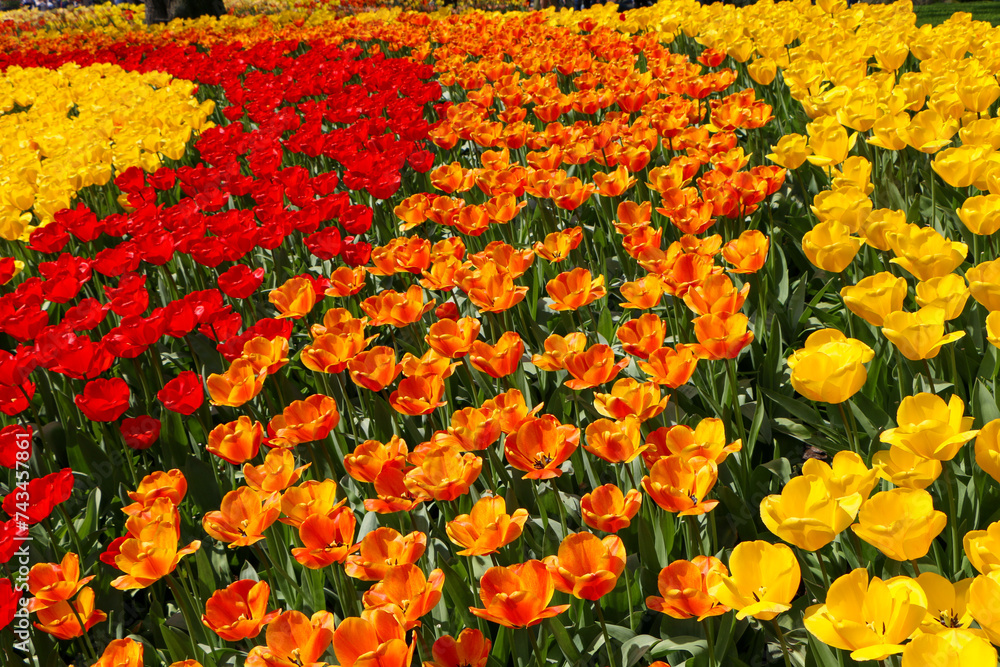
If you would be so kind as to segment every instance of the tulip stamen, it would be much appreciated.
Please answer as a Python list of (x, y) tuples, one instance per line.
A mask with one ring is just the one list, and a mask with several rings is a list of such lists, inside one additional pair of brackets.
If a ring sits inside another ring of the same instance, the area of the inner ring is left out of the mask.
[(958, 614), (951, 610), (940, 610), (937, 620), (943, 626), (949, 628), (957, 628), (961, 627)]

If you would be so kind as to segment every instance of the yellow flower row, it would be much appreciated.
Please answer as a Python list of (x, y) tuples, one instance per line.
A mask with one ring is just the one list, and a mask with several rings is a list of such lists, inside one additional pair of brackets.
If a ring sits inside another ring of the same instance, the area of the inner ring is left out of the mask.
[(163, 157), (180, 160), (193, 133), (212, 126), (207, 119), (214, 109), (214, 101), (199, 103), (194, 96), (195, 84), (158, 72), (136, 74), (112, 65), (102, 64), (83, 67), (69, 63), (57, 70), (10, 67), (0, 79), (0, 180), (0, 237), (11, 241), (22, 237), (35, 225), (50, 222), (55, 212), (70, 206), (78, 191), (91, 185), (105, 185), (116, 173), (136, 165), (151, 173), (160, 166)]

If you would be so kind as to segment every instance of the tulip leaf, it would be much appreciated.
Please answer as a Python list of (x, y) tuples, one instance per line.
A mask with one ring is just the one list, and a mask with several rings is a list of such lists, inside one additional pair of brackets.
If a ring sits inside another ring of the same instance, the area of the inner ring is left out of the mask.
[(212, 510), (221, 506), (220, 488), (210, 464), (189, 454), (185, 463), (184, 474), (188, 481), (188, 490), (197, 505), (204, 510)]
[(626, 667), (630, 667), (638, 663), (643, 656), (652, 649), (652, 647), (660, 641), (658, 638), (648, 635), (637, 635), (623, 643), (621, 648), (622, 662)]
[(998, 408), (996, 400), (981, 378), (976, 380), (976, 384), (973, 393), (973, 401), (975, 412), (976, 422), (976, 426), (980, 428), (989, 422), (996, 419), (1000, 419), (1000, 408)]
[(165, 624), (161, 624), (157, 626), (168, 654), (173, 662), (181, 661), (193, 657), (197, 659), (200, 656), (190, 656), (191, 646), (188, 636), (177, 629)]
[[(563, 654), (571, 663), (575, 664), (579, 662), (581, 657), (580, 650), (563, 625), (559, 621), (557, 617), (544, 620), (545, 626), (551, 633)], [(579, 640), (579, 636), (577, 632), (577, 640)]]

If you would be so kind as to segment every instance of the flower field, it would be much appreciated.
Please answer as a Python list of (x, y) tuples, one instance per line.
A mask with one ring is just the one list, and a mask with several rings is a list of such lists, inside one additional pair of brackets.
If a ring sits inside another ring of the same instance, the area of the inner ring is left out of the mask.
[(521, 667), (996, 666), (1000, 635), (1000, 197), (1000, 30), (959, 13), (941, 25), (916, 27), (912, 6), (762, 1), (746, 8), (679, 0), (621, 13), (610, 3), (579, 12), (470, 3), (449, 7), (241, 0), (226, 17), (145, 27), (140, 5), (0, 14), (0, 665), (42, 667)]

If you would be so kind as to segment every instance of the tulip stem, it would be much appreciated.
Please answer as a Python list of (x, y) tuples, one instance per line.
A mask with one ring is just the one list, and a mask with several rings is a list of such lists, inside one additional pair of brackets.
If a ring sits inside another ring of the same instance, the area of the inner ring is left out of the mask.
[(828, 591), (830, 586), (830, 582), (826, 568), (825, 564), (825, 560), (822, 554), (820, 548), (814, 552), (816, 554), (824, 584), (824, 585)]
[(607, 628), (603, 613), (600, 599), (595, 601), (595, 607), (604, 638), (606, 651), (608, 656), (610, 667), (616, 667), (616, 662), (611, 647), (610, 637)]
[(789, 650), (784, 634), (776, 618), (772, 618), (772, 624), (781, 646), (783, 654), (785, 666), (788, 667), (792, 667)]
[(931, 394), (936, 394), (935, 386), (933, 378), (931, 372), (929, 362), (926, 358), (922, 360), (930, 389)]
[(740, 457), (743, 462), (744, 474), (745, 478), (744, 483), (744, 490), (748, 489), (752, 472), (751, 465), (751, 458), (752, 456), (751, 445), (747, 439), (738, 397), (738, 383), (735, 359), (727, 359), (726, 363), (732, 401), (734, 412), (733, 418), (736, 424), (737, 431), (742, 443), (742, 450), (740, 453)]
[(838, 403), (837, 406), (847, 435), (849, 447), (858, 454), (861, 455), (859, 445), (855, 434), (851, 424), (849, 423), (847, 415), (842, 403)]
[(915, 574), (918, 578), (921, 574), (920, 570), (917, 562), (916, 559), (911, 559), (910, 562), (913, 568)]
[(528, 636), (538, 663), (538, 667), (545, 667), (547, 661), (544, 656), (543, 656), (536, 637), (533, 631), (532, 631), (527, 626), (525, 629)]
[(957, 505), (954, 488), (953, 474), (949, 465), (943, 465), (943, 476), (945, 481), (947, 497), (949, 506), (949, 514), (948, 521), (951, 538), (949, 548), (951, 559), (951, 571), (957, 575), (961, 569), (960, 550), (964, 548), (962, 542), (959, 537)]
[(715, 640), (711, 616), (701, 621), (706, 634), (706, 640), (708, 651), (709, 663), (709, 667), (716, 667), (718, 664), (715, 654), (714, 642)]

